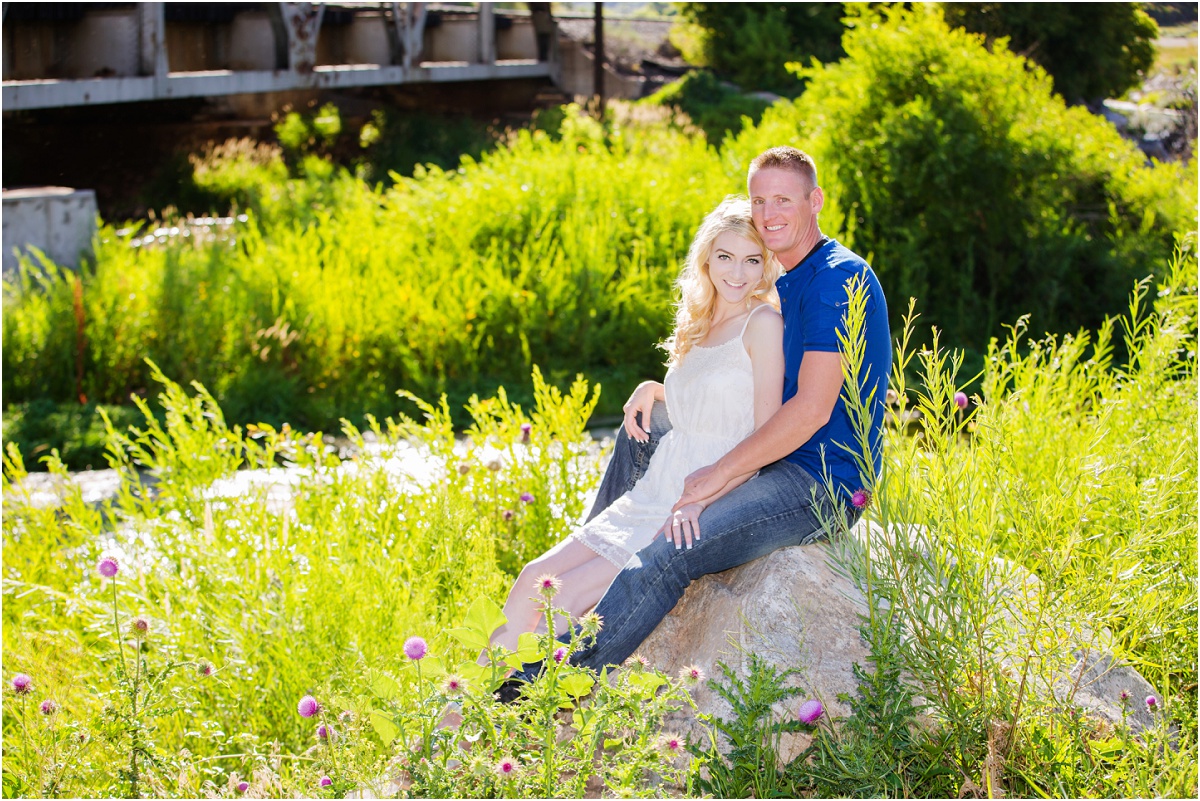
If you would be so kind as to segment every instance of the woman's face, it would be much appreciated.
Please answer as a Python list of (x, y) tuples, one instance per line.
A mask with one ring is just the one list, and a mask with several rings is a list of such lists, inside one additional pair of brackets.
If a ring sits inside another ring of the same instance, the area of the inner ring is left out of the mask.
[(708, 262), (710, 279), (719, 297), (727, 303), (736, 304), (745, 300), (757, 287), (763, 276), (766, 264), (766, 257), (761, 247), (751, 240), (732, 232), (724, 232), (715, 239)]

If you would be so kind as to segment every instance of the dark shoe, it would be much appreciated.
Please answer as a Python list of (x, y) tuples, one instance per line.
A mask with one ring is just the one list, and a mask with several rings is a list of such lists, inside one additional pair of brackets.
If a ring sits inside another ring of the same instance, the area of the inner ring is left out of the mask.
[(496, 697), (501, 703), (508, 704), (514, 703), (521, 697), (523, 689), (526, 685), (526, 682), (516, 679), (509, 678), (496, 690)]

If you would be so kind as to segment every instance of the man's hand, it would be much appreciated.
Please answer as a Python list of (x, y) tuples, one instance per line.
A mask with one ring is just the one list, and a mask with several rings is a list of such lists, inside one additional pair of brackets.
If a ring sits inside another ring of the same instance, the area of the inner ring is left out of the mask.
[(718, 466), (714, 464), (699, 469), (692, 473), (686, 478), (683, 493), (672, 509), (673, 513), (690, 504), (707, 504), (724, 490), (729, 481), (718, 471)]
[(672, 512), (656, 534), (663, 534), (668, 541), (674, 541), (677, 551), (685, 542), (687, 549), (691, 550), (694, 540), (698, 541), (700, 537), (699, 518), (704, 506), (698, 503), (689, 503)]
[[(640, 383), (623, 406), (624, 416), (623, 424), (626, 432), (633, 440), (644, 443), (648, 441), (651, 415), (655, 400), (664, 400), (664, 387), (660, 382), (647, 381)], [(637, 422), (639, 412), (641, 417), (641, 427)]]

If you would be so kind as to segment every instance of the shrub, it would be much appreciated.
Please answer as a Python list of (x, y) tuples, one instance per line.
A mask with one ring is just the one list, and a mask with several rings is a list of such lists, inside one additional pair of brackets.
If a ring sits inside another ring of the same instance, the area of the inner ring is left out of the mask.
[(719, 80), (710, 70), (698, 70), (689, 73), (680, 80), (670, 83), (640, 103), (650, 105), (668, 106), (687, 115), (693, 123), (703, 130), (708, 141), (718, 145), (727, 135), (739, 133), (745, 125), (755, 125), (771, 102), (744, 94), (734, 87)]
[(1118, 97), (1139, 84), (1154, 62), (1158, 26), (1138, 3), (944, 3), (946, 18), (951, 25), (985, 35), (992, 40), (1004, 37), (1012, 51), (1021, 53), (1044, 68), (1051, 77), (1056, 91), (1069, 101), (1097, 103), (1107, 97)]
[(835, 61), (843, 55), (841, 47), (843, 3), (710, 3), (688, 2), (679, 4), (683, 29), (671, 38), (682, 46), (685, 58), (693, 64), (710, 67), (748, 91), (765, 90), (795, 97), (804, 85), (784, 67), (788, 61), (813, 58), (822, 62)]
[(1128, 286), (1166, 263), (1178, 234), (1195, 229), (1195, 175), (1176, 165), (1146, 165), (1143, 156), (1104, 121), (1055, 97), (1045, 73), (1002, 48), (989, 53), (982, 37), (948, 27), (937, 8), (919, 8), (863, 13), (843, 41), (848, 57), (840, 63), (802, 71), (811, 78), (807, 92), (793, 104), (778, 104), (766, 113), (761, 124), (729, 144), (726, 165), (736, 171), (765, 146), (791, 142), (807, 148), (817, 160), (828, 202), (821, 218), (824, 228), (870, 258), (892, 300), (894, 328), (905, 297), (923, 298), (926, 321), (943, 329), (947, 340), (981, 352), (1003, 324), (1029, 312), (1042, 330), (1058, 332), (1098, 326), (1105, 315), (1121, 310)]

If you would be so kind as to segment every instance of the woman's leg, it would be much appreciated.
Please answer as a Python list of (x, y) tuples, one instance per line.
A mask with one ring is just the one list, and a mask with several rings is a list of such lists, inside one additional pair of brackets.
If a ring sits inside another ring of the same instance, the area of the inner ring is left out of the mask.
[[(576, 540), (566, 539), (524, 567), (511, 590), (503, 610), (508, 622), (493, 633), (492, 642), (515, 652), (520, 633), (536, 631), (542, 618), (541, 605), (535, 584), (538, 577), (547, 574), (557, 576), (563, 584), (554, 601), (555, 605), (564, 608), (573, 615), (580, 615), (597, 602), (619, 569)], [(587, 606), (580, 608), (580, 604), (586, 602)]]

